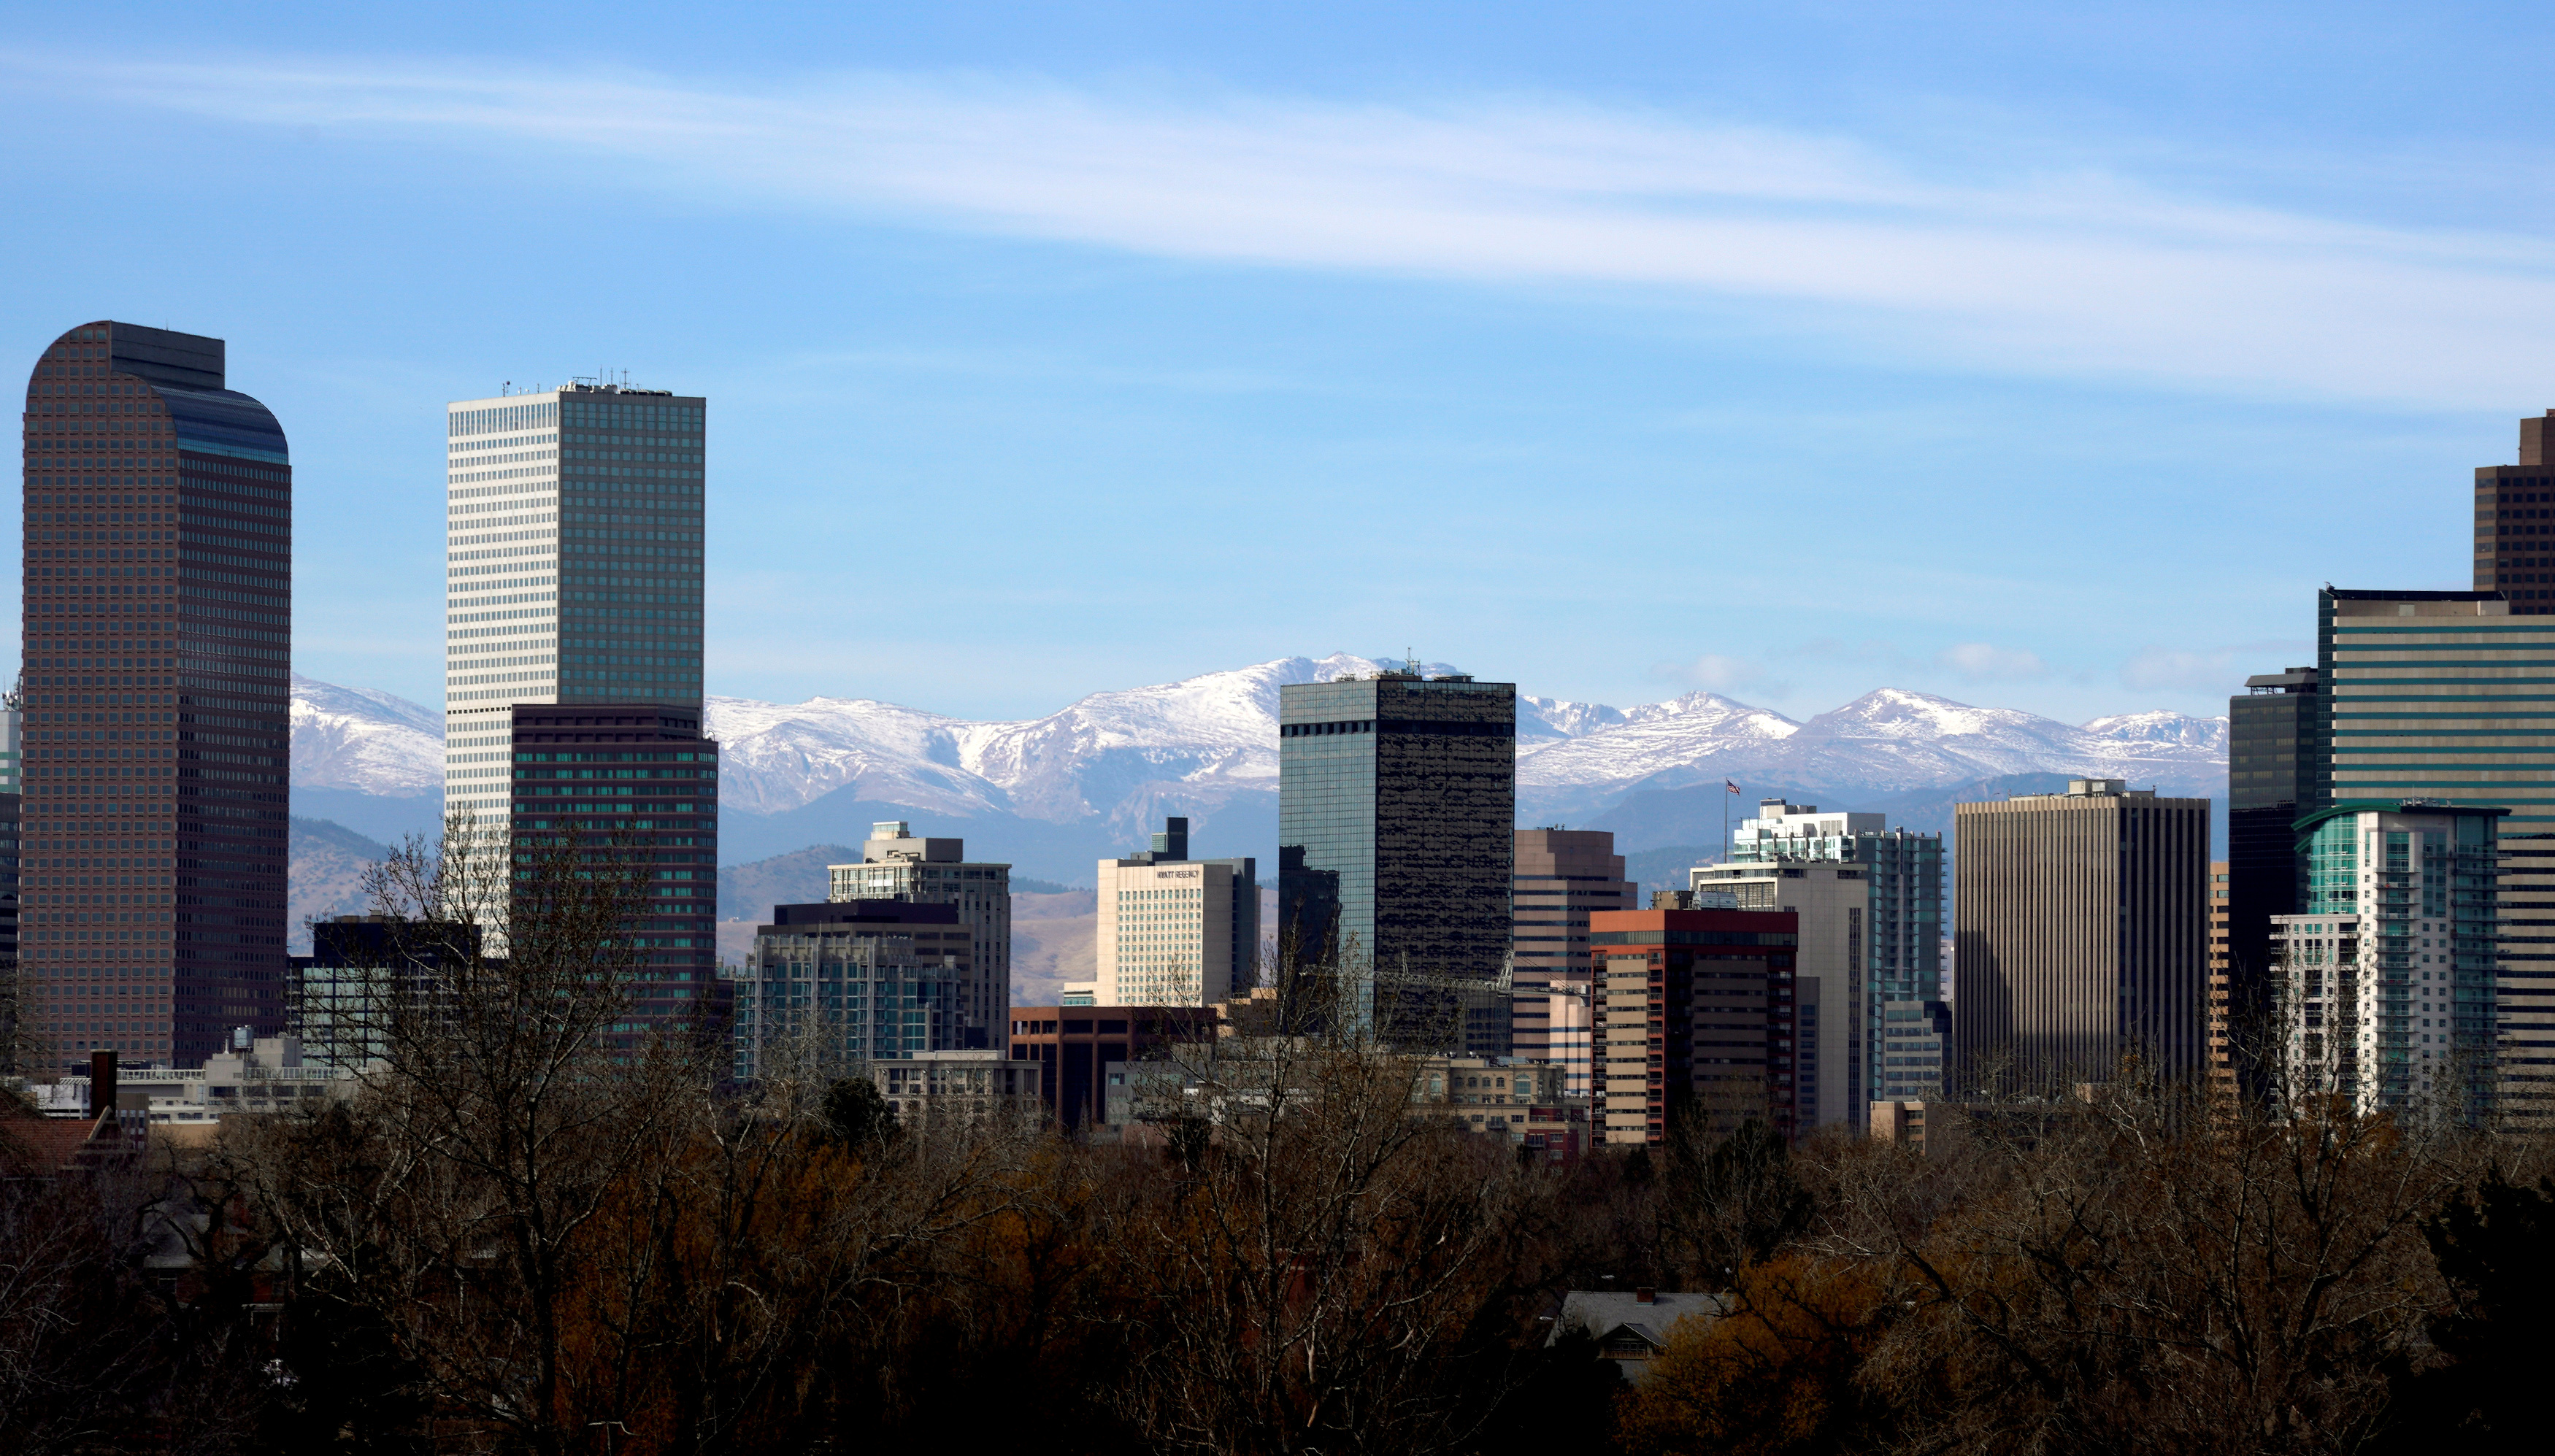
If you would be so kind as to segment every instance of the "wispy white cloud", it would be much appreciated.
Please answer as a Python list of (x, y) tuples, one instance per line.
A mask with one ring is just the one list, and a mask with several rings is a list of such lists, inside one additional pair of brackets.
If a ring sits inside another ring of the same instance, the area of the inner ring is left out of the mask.
[(2273, 671), (2314, 651), (2313, 642), (2300, 640), (2270, 640), (2203, 650), (2144, 647), (2122, 667), (2119, 679), (2128, 687), (2140, 690), (2172, 689), (2233, 694), (2249, 674)]
[(2167, 191), (2097, 173), (1950, 180), (1858, 141), (1541, 100), (1392, 106), (1236, 97), (1176, 102), (984, 76), (849, 76), (755, 91), (649, 75), (469, 64), (430, 66), (282, 61), (113, 65), (23, 54), (0, 59), (19, 83), (239, 122), (548, 147), (631, 162), (633, 176), (782, 205), (858, 212), (1186, 259), (1534, 283), (1590, 284), (1771, 306), (1797, 324), (1907, 358), (2025, 372), (2117, 375), (2191, 387), (2473, 408), (2540, 367), (2541, 341), (2555, 326), (2555, 248), (2522, 237), (2372, 226)]
[(2037, 655), (2025, 650), (2003, 648), (1984, 643), (1969, 643), (1947, 648), (1937, 655), (1936, 664), (1974, 682), (2031, 679), (2047, 675), (2049, 669)]
[(1753, 689), (1766, 696), (1780, 697), (1788, 695), (1792, 684), (1769, 674), (1764, 666), (1757, 661), (1715, 654), (1706, 654), (1688, 662), (1657, 665), (1652, 675), (1718, 692), (1727, 693)]

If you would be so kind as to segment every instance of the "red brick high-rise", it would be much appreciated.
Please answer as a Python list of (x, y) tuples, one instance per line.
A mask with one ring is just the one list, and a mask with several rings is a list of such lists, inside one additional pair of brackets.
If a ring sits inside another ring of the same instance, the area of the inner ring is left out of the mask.
[(227, 388), (223, 340), (104, 320), (70, 329), (46, 346), (29, 380), (24, 432), (24, 964), (43, 1031), (68, 1062), (99, 1046), (134, 1060), (193, 1064), (226, 1045), (236, 1028), (276, 1035), (284, 1021), (291, 618), (291, 472), (285, 432), (262, 403)]
[(2473, 586), (2476, 591), (2497, 591), (2510, 601), (2513, 615), (2555, 614), (2555, 464), (2549, 461), (2549, 425), (2555, 425), (2555, 410), (2544, 416), (2519, 421), (2518, 464), (2475, 468), (2475, 558)]
[(1595, 1061), (1592, 1136), (1611, 1145), (1662, 1142), (1672, 1118), (1698, 1116), (1723, 1129), (1755, 1118), (1788, 1141), (1800, 1125), (1795, 1060), (1800, 1003), (1813, 985), (1796, 978), (1800, 915), (1789, 910), (1658, 910), (1592, 912), (1590, 937), (1595, 968)]

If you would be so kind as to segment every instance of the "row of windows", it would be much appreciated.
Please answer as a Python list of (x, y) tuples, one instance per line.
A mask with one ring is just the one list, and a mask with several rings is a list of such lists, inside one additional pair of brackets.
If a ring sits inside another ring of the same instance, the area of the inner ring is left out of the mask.
[(555, 401), (540, 401), (517, 406), (505, 406), (447, 412), (448, 434), (454, 436), (486, 434), (556, 427), (559, 420), (558, 406)]
[(716, 754), (684, 752), (646, 751), (641, 752), (597, 753), (588, 752), (517, 753), (514, 758), (517, 763), (610, 763), (715, 762)]
[(698, 429), (705, 424), (705, 408), (696, 405), (650, 404), (627, 401), (604, 402), (575, 399), (563, 403), (562, 413), (565, 423), (590, 427), (659, 430)]

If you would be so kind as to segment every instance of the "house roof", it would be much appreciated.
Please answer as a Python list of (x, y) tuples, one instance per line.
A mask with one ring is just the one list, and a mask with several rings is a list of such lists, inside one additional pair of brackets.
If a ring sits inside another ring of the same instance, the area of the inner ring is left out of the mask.
[(1636, 1290), (1574, 1290), (1567, 1293), (1546, 1344), (1553, 1344), (1573, 1332), (1581, 1332), (1602, 1343), (1622, 1333), (1639, 1337), (1654, 1349), (1663, 1348), (1671, 1326), (1692, 1314), (1716, 1319), (1727, 1311), (1722, 1296), (1699, 1292), (1657, 1291), (1649, 1302), (1642, 1301)]
[(0, 1175), (49, 1176), (69, 1169), (104, 1128), (101, 1144), (118, 1147), (121, 1140), (110, 1114), (95, 1120), (75, 1118), (47, 1118), (22, 1107), (0, 1108)]

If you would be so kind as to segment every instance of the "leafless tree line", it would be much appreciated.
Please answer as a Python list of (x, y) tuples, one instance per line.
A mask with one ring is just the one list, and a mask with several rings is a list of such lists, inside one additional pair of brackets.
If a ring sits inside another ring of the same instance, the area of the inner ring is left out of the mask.
[[(782, 1047), (753, 1086), (728, 1081), (726, 1045), (673, 1028), (632, 1029), (647, 970), (619, 935), (644, 887), (613, 845), (490, 848), (465, 824), (437, 844), (411, 844), (375, 876), (376, 907), (410, 923), (494, 927), (432, 946), (430, 986), (391, 975), (358, 1030), (380, 1058), (355, 1096), (278, 1118), (232, 1120), (212, 1147), (87, 1177), (0, 1180), (0, 1450), (38, 1452), (800, 1452), (919, 1442), (1216, 1453), (2363, 1451), (2431, 1438), (2496, 1450), (2538, 1352), (2555, 1231), (2545, 1146), (2512, 1133), (2356, 1117), (2339, 1105), (2280, 1117), (2125, 1071), (2097, 1093), (1937, 1113), (1925, 1153), (1840, 1136), (1788, 1147), (1760, 1121), (1688, 1109), (1662, 1144), (1556, 1164), (1410, 1113), (1414, 1062), (1342, 997), (1338, 968), (1279, 957), (1268, 1034), (1217, 1046), (1157, 1083), (1149, 1136), (1099, 1143), (1010, 1121), (901, 1128), (867, 1080)], [(1678, 1326), (1637, 1387), (1584, 1340), (1545, 1341), (1561, 1290), (1642, 1285), (1718, 1291), (1729, 1313)]]

